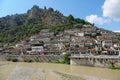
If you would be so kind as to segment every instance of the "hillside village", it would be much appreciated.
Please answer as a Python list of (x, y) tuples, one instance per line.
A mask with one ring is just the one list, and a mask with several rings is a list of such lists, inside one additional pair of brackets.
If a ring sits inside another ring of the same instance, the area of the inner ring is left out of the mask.
[[(3, 52), (1, 47), (1, 51), (4, 53), (2, 54), (24, 55), (28, 54), (33, 55), (61, 55), (68, 51), (72, 54), (70, 55), (78, 55), (78, 56), (83, 54), (83, 55), (87, 54), (86, 55), (90, 54), (95, 55), (119, 55), (120, 57), (120, 42), (117, 38), (116, 40), (116, 34), (112, 32), (108, 31), (95, 27), (94, 27), (91, 25), (82, 25), (85, 26), (81, 29), (76, 28), (72, 29), (68, 29), (63, 31), (61, 31), (56, 34), (50, 30), (48, 29), (44, 29), (39, 32), (40, 33), (32, 36), (31, 36), (28, 42), (22, 41), (16, 44), (15, 43), (15, 47), (10, 49), (4, 50), (3, 49)], [(0, 45), (2, 46), (2, 44)]]
[(60, 0), (32, 0), (26, 1), (22, 0), (12, 1), (2, 0), (0, 5), (0, 12), (1, 10), (0, 17), (0, 80), (120, 80), (120, 22), (120, 0), (110, 0), (90, 1), (74, 0), (76, 1), (64, 0), (66, 1)]
[(59, 11), (55, 10), (52, 8), (48, 8), (48, 10), (45, 6), (44, 9), (40, 8), (36, 5), (34, 5), (31, 9), (26, 12), (28, 13), (23, 14), (19, 14), (8, 16), (1, 18), (0, 19), (0, 24), (1, 29), (0, 36), (0, 54), (11, 55), (28, 55), (26, 54), (35, 55), (62, 55), (67, 52), (70, 52), (72, 56), (73, 55), (79, 55), (83, 54), (83, 55), (87, 54), (94, 55), (120, 55), (120, 40), (118, 35), (120, 35), (119, 33), (115, 33), (111, 31), (105, 30), (101, 28), (98, 28), (92, 24), (84, 20), (79, 18), (75, 18), (71, 15), (67, 16), (65, 16), (61, 13)]

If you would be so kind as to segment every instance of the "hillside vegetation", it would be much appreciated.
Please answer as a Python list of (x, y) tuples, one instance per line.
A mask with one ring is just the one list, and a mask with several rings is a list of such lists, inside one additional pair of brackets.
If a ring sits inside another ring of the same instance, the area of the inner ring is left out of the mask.
[(44, 9), (39, 8), (38, 6), (34, 5), (31, 9), (26, 12), (28, 13), (21, 14), (9, 15), (5, 17), (0, 18), (0, 42), (7, 42), (11, 43), (13, 42), (17, 42), (24, 39), (24, 40), (28, 40), (28, 38), (32, 35), (39, 33), (42, 29), (46, 29), (46, 28), (50, 29), (56, 33), (59, 31), (63, 31), (64, 29), (77, 28), (82, 28), (84, 24), (88, 24), (92, 25), (91, 24), (87, 22), (82, 19), (78, 18), (74, 18), (72, 15), (66, 16), (65, 16), (57, 10), (55, 10), (52, 8), (48, 8), (48, 10), (45, 6)]

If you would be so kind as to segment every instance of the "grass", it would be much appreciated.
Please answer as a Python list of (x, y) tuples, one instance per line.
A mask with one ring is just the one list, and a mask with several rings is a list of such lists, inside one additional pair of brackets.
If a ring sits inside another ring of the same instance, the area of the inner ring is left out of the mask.
[(109, 69), (120, 70), (120, 67), (109, 67)]

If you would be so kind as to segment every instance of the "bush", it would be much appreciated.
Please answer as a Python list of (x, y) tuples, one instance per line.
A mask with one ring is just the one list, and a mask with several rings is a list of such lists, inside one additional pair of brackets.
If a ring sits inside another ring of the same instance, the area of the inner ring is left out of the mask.
[(31, 59), (25, 59), (24, 62), (33, 62), (33, 60)]
[(70, 52), (66, 52), (66, 54), (64, 54), (64, 61), (66, 64), (70, 64), (70, 60), (69, 55), (70, 57)]
[(14, 58), (13, 60), (12, 58), (12, 62), (18, 62), (18, 59)]
[(11, 59), (9, 58), (7, 58), (7, 61), (11, 61)]

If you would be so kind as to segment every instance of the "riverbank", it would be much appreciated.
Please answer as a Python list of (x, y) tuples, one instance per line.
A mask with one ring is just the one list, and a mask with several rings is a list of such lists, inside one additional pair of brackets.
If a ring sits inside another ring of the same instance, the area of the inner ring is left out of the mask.
[[(105, 68), (88, 67), (84, 66), (72, 66), (64, 64), (45, 63), (40, 63), (34, 62), (30, 63), (18, 62), (17, 63), (11, 62), (0, 62), (0, 80), (20, 80), (18, 79), (23, 80), (40, 80), (38, 79), (43, 80), (120, 80), (120, 75), (119, 77), (120, 71), (118, 70), (113, 70)], [(39, 77), (42, 76), (44, 77)], [(16, 76), (18, 77), (15, 77)]]
[(104, 57), (97, 56), (92, 58), (93, 57), (84, 57), (86, 56), (82, 57), (78, 56), (69, 57), (69, 55), (65, 55), (59, 56), (61, 55), (57, 56), (59, 55), (1, 55), (0, 57), (0, 61), (6, 61), (21, 62), (38, 62), (53, 63), (62, 63), (62, 64), (64, 63), (72, 65), (81, 65), (88, 66), (103, 67), (114, 67), (112, 66), (117, 67), (119, 67), (120, 65), (120, 58), (116, 57), (117, 56), (111, 57), (109, 55), (108, 59), (106, 56)]
[(120, 67), (109, 67), (109, 69), (118, 70), (120, 70)]

